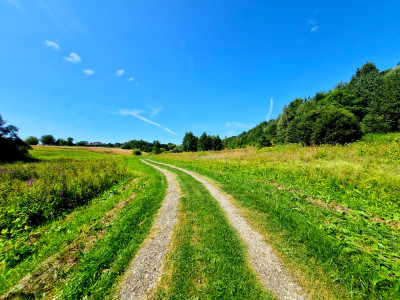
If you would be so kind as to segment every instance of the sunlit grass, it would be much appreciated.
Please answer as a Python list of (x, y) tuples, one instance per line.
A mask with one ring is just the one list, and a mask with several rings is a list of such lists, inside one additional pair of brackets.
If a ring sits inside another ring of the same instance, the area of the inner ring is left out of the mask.
[(248, 264), (245, 246), (238, 234), (231, 226), (219, 204), (201, 184), (189, 175), (175, 169), (162, 166), (177, 175), (180, 187), (184, 196), (180, 199), (179, 222), (175, 235), (172, 250), (167, 261), (167, 271), (161, 282), (155, 298), (160, 299), (272, 299), (271, 293), (265, 292)]
[(337, 285), (351, 297), (394, 298), (400, 287), (400, 242), (399, 235), (400, 213), (399, 207), (400, 191), (400, 134), (367, 136), (364, 140), (350, 145), (337, 146), (304, 147), (297, 145), (286, 145), (258, 150), (252, 148), (218, 152), (171, 154), (154, 157), (155, 159), (181, 166), (207, 176), (219, 183), (224, 190), (235, 197), (239, 205), (256, 212), (262, 216), (253, 222), (267, 233), (274, 237), (276, 250), (289, 260), (296, 261), (300, 268), (307, 269), (312, 273), (312, 269), (322, 269), (326, 273), (325, 282)]

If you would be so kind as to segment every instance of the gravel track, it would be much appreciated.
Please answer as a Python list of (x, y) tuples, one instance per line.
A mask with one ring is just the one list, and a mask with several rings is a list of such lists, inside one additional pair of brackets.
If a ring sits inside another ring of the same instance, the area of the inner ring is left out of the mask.
[(263, 236), (251, 228), (245, 219), (241, 216), (236, 208), (224, 193), (223, 193), (207, 180), (194, 173), (175, 166), (154, 161), (148, 160), (154, 163), (174, 168), (192, 176), (206, 187), (206, 188), (219, 203), (226, 213), (232, 225), (239, 232), (241, 237), (246, 243), (250, 259), (250, 263), (258, 275), (261, 282), (265, 288), (273, 292), (278, 299), (292, 299), (299, 300), (306, 299), (305, 294), (295, 280), (285, 269), (278, 258), (274, 253), (271, 247), (266, 244), (263, 240)]
[(177, 221), (178, 203), (180, 195), (179, 187), (173, 175), (169, 172), (142, 160), (145, 163), (161, 171), (166, 177), (168, 184), (167, 194), (164, 199), (161, 209), (158, 214), (155, 224), (151, 231), (155, 234), (151, 234), (132, 262), (125, 276), (125, 279), (120, 292), (120, 299), (142, 299), (147, 298), (161, 276), (163, 268), (163, 264), (172, 235), (174, 226)]

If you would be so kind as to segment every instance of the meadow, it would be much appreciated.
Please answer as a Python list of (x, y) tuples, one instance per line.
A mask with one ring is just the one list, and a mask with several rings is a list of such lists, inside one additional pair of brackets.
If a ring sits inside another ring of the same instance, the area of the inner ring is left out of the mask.
[(233, 196), (236, 203), (254, 226), (264, 233), (267, 242), (271, 244), (303, 285), (317, 298), (364, 298), (387, 299), (400, 297), (400, 240), (399, 236), (400, 218), (399, 202), (400, 196), (400, 133), (387, 135), (368, 135), (360, 142), (342, 146), (326, 146), (304, 147), (297, 145), (286, 145), (260, 149), (249, 148), (218, 152), (206, 152), (162, 155), (152, 158), (158, 161), (168, 163), (194, 171), (211, 179), (227, 193)]
[[(229, 195), (244, 217), (261, 234), (306, 291), (311, 299), (395, 299), (400, 297), (400, 134), (366, 135), (361, 141), (343, 146), (320, 146), (280, 145), (260, 149), (252, 148), (191, 153), (167, 153), (142, 157), (179, 166), (208, 178)], [(142, 162), (129, 151), (119, 149), (64, 147), (36, 147), (30, 152), (37, 162), (6, 164), (0, 165), (0, 299), (58, 298), (63, 299), (113, 299), (117, 297), (127, 268), (150, 231), (166, 192), (167, 182), (160, 172)], [(272, 299), (272, 294), (262, 288), (247, 261), (246, 247), (238, 234), (230, 225), (218, 204), (198, 181), (180, 171), (165, 167), (176, 175), (182, 193), (179, 206), (179, 219), (166, 261), (166, 270), (152, 296), (158, 299), (211, 298)]]
[(0, 182), (1, 203), (0, 268), (0, 295), (4, 298), (43, 298), (80, 299), (86, 297), (93, 299), (101, 299), (112, 294), (129, 263), (149, 231), (164, 195), (166, 186), (165, 179), (153, 169), (141, 163), (125, 152), (100, 149), (94, 151), (65, 147), (36, 147), (30, 153), (38, 162), (1, 165)]

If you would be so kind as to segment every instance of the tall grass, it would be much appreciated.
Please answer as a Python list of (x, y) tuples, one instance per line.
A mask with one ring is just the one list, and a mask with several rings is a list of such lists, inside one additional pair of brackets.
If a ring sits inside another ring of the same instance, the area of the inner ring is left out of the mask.
[(86, 203), (91, 199), (127, 176), (126, 167), (122, 161), (112, 160), (94, 161), (50, 162), (43, 163), (2, 165), (0, 169), (0, 226), (1, 234), (7, 237), (29, 229), (32, 226), (36, 226), (53, 219), (77, 207)]

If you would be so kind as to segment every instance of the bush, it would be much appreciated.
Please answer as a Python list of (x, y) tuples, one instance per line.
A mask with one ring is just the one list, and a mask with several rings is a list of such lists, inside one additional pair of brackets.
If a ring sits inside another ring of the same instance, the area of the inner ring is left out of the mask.
[(40, 140), (41, 140), (41, 144), (44, 145), (54, 145), (56, 141), (54, 137), (55, 136), (49, 135), (43, 135)]
[(24, 142), (28, 145), (38, 145), (39, 143), (39, 139), (36, 137), (34, 136), (30, 136), (26, 138)]
[(12, 125), (5, 126), (6, 123), (0, 114), (0, 161), (7, 162), (11, 162), (21, 160), (26, 160), (31, 159), (29, 155), (28, 150), (32, 148), (19, 138), (18, 133), (18, 128)]
[(132, 154), (138, 156), (142, 155), (142, 153), (139, 149), (135, 148), (137, 149), (133, 149)]
[(325, 109), (315, 123), (313, 133), (311, 138), (311, 142), (317, 144), (341, 144), (350, 143), (355, 141), (361, 138), (362, 134), (360, 124), (355, 116), (351, 113), (346, 110), (339, 108), (331, 107)]

